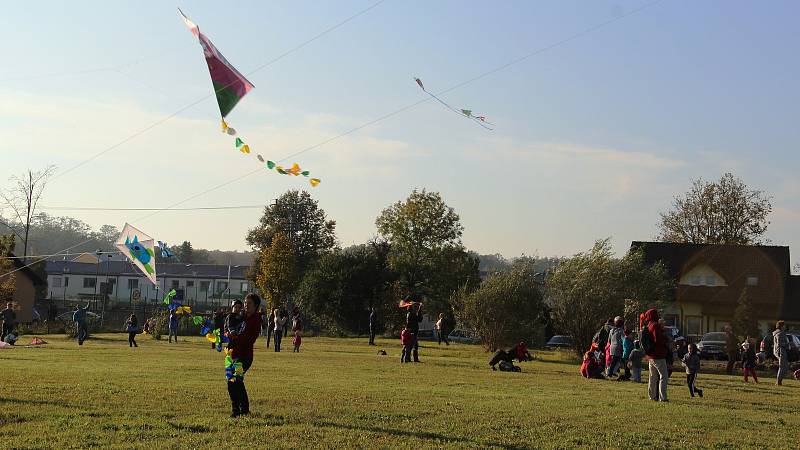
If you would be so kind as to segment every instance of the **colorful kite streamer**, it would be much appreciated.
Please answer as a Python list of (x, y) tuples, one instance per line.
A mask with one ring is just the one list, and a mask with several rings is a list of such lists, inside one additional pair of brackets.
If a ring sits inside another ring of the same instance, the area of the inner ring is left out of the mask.
[(463, 109), (458, 110), (449, 105), (437, 96), (426, 89), (421, 79), (417, 78), (414, 78), (419, 87), (427, 94), (453, 112), (463, 117), (465, 117), (475, 122), (487, 130), (494, 130), (485, 124), (494, 125), (489, 122), (487, 122), (485, 116), (474, 116), (471, 110)]
[[(178, 9), (180, 15), (192, 34), (197, 37), (202, 47), (214, 89), (221, 116), (221, 128), (222, 132), (232, 136), (236, 136), (236, 130), (229, 125), (224, 118), (231, 112), (239, 101), (253, 89), (254, 85), (245, 78), (236, 68), (231, 65), (209, 39), (199, 30), (199, 26), (192, 22), (182, 11)], [(242, 154), (250, 154), (251, 150), (241, 137), (236, 137), (235, 146)], [(314, 178), (308, 180), (313, 188), (319, 185), (321, 180)], [(287, 173), (294, 175), (302, 174), (308, 178), (308, 171), (297, 173)], [(271, 168), (267, 163), (267, 168), (271, 170), (280, 168), (273, 163)], [(261, 155), (257, 155), (259, 161), (263, 163), (264, 159)], [(287, 174), (280, 170), (275, 170), (281, 174)]]

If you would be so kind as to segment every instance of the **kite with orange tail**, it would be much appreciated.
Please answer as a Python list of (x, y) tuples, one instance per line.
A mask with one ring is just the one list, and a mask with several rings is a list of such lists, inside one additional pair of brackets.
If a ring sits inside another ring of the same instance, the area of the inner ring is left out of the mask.
[[(243, 97), (253, 89), (254, 85), (243, 76), (236, 68), (231, 65), (209, 39), (199, 31), (199, 26), (192, 22), (182, 11), (178, 9), (182, 19), (193, 35), (197, 37), (202, 47), (211, 78), (221, 116), (221, 131), (231, 136), (237, 136), (236, 130), (227, 123), (225, 119)], [(301, 170), (296, 163), (289, 169), (285, 169), (271, 161), (266, 161), (266, 167), (271, 170), (275, 170), (278, 174), (310, 177), (310, 171)], [(250, 154), (251, 150), (249, 145), (240, 137), (236, 137), (235, 146), (242, 154)], [(321, 180), (317, 178), (310, 178), (309, 182), (313, 188), (320, 184)], [(256, 155), (259, 161), (265, 164), (265, 160), (261, 155)]]

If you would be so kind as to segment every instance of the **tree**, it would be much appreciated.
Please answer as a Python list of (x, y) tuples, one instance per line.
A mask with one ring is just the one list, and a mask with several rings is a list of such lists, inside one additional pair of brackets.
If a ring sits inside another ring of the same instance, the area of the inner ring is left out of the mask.
[(747, 287), (743, 288), (737, 303), (737, 307), (735, 308), (732, 326), (735, 334), (743, 339), (747, 337), (758, 338), (762, 335), (758, 323), (757, 312), (748, 293)]
[(445, 204), (439, 193), (415, 189), (405, 201), (399, 201), (383, 210), (376, 220), (378, 232), (391, 246), (389, 257), (390, 267), (397, 273), (402, 290), (409, 294), (415, 294), (427, 297), (436, 308), (447, 309), (449, 296), (465, 282), (473, 286), (479, 283), (478, 272), (479, 258), (466, 252), (461, 241), (463, 227), (454, 209)]
[(11, 209), (19, 222), (23, 225), (21, 233), (14, 231), (23, 241), (23, 260), (27, 260), (29, 235), (32, 219), (36, 214), (36, 209), (39, 201), (48, 181), (55, 171), (55, 166), (51, 165), (40, 171), (34, 172), (30, 169), (22, 176), (12, 176), (9, 181), (12, 183), (12, 187), (7, 190), (0, 190), (0, 196), (4, 201), (7, 207)]
[(769, 223), (767, 219), (772, 210), (771, 197), (758, 190), (752, 190), (740, 179), (727, 172), (716, 182), (707, 182), (701, 179), (695, 180), (690, 191), (682, 197), (674, 197), (673, 210), (661, 214), (660, 231), (659, 240), (666, 242), (675, 242), (745, 245), (760, 243)]
[(579, 354), (588, 347), (594, 334), (607, 318), (625, 314), (626, 326), (635, 329), (638, 325), (638, 314), (652, 307), (661, 307), (675, 286), (662, 263), (647, 266), (641, 251), (632, 250), (619, 260), (613, 257), (609, 238), (596, 242), (592, 249), (563, 260), (547, 280), (547, 294), (552, 310), (553, 324), (559, 332), (571, 335), (576, 346), (575, 350)]
[(258, 259), (259, 263), (255, 272), (255, 281), (260, 291), (266, 298), (271, 309), (281, 306), (288, 300), (288, 296), (293, 293), (299, 280), (297, 269), (296, 256), (295, 251), (287, 236), (279, 232), (273, 238), (270, 246), (262, 250)]
[(535, 280), (533, 266), (527, 261), (517, 264), (509, 271), (496, 274), (490, 277), (475, 290), (469, 293), (463, 291), (454, 298), (458, 319), (469, 327), (475, 329), (486, 349), (491, 350), (515, 344), (524, 338), (527, 342), (541, 341), (543, 337), (547, 308), (544, 303), (540, 287)]
[(0, 304), (4, 304), (9, 301), (13, 301), (13, 296), (16, 286), (15, 279), (16, 275), (11, 272), (16, 268), (12, 260), (7, 257), (12, 256), (15, 244), (15, 237), (12, 233), (11, 235), (0, 235)]
[(194, 253), (192, 244), (188, 241), (183, 241), (181, 245), (177, 249), (176, 255), (181, 262), (190, 264), (194, 262)]
[(336, 250), (322, 256), (306, 274), (297, 291), (298, 304), (312, 321), (331, 331), (342, 333), (347, 332), (366, 332), (368, 325), (368, 307), (375, 307), (379, 317), (386, 319), (390, 311), (398, 309), (391, 294), (391, 283), (393, 275), (388, 266), (388, 244), (378, 241), (373, 241), (366, 244), (353, 246), (342, 250)]

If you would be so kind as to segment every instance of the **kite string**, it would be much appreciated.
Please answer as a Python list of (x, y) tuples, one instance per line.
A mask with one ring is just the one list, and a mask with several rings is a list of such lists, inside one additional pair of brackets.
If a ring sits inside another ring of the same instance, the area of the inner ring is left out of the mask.
[[(591, 32), (638, 13), (658, 3), (662, 0), (655, 0), (627, 13), (583, 30), (555, 43), (531, 52), (507, 63), (492, 69), (442, 91), (438, 94), (443, 94), (454, 90), (519, 63), (529, 58), (567, 43)], [(425, 98), (405, 106), (337, 135), (287, 156), (277, 161), (283, 161), (315, 149), (379, 122), (413, 108), (431, 99)], [(223, 183), (180, 201), (172, 205), (154, 212), (137, 220), (143, 220), (163, 211), (167, 210), (210, 192), (248, 177), (263, 169), (259, 168)], [(28, 267), (43, 260), (39, 260), (1, 275), (0, 278)], [(66, 251), (90, 241), (90, 239), (62, 250)], [(200, 100), (205, 100), (208, 96)]]

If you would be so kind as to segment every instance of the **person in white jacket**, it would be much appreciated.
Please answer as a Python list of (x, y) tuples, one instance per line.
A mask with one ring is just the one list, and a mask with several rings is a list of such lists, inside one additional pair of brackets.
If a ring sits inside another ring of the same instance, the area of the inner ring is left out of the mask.
[(274, 320), (274, 352), (281, 352), (281, 343), (283, 336), (283, 330), (285, 326), (288, 319), (286, 316), (280, 314), (279, 308), (274, 310), (275, 319)]

